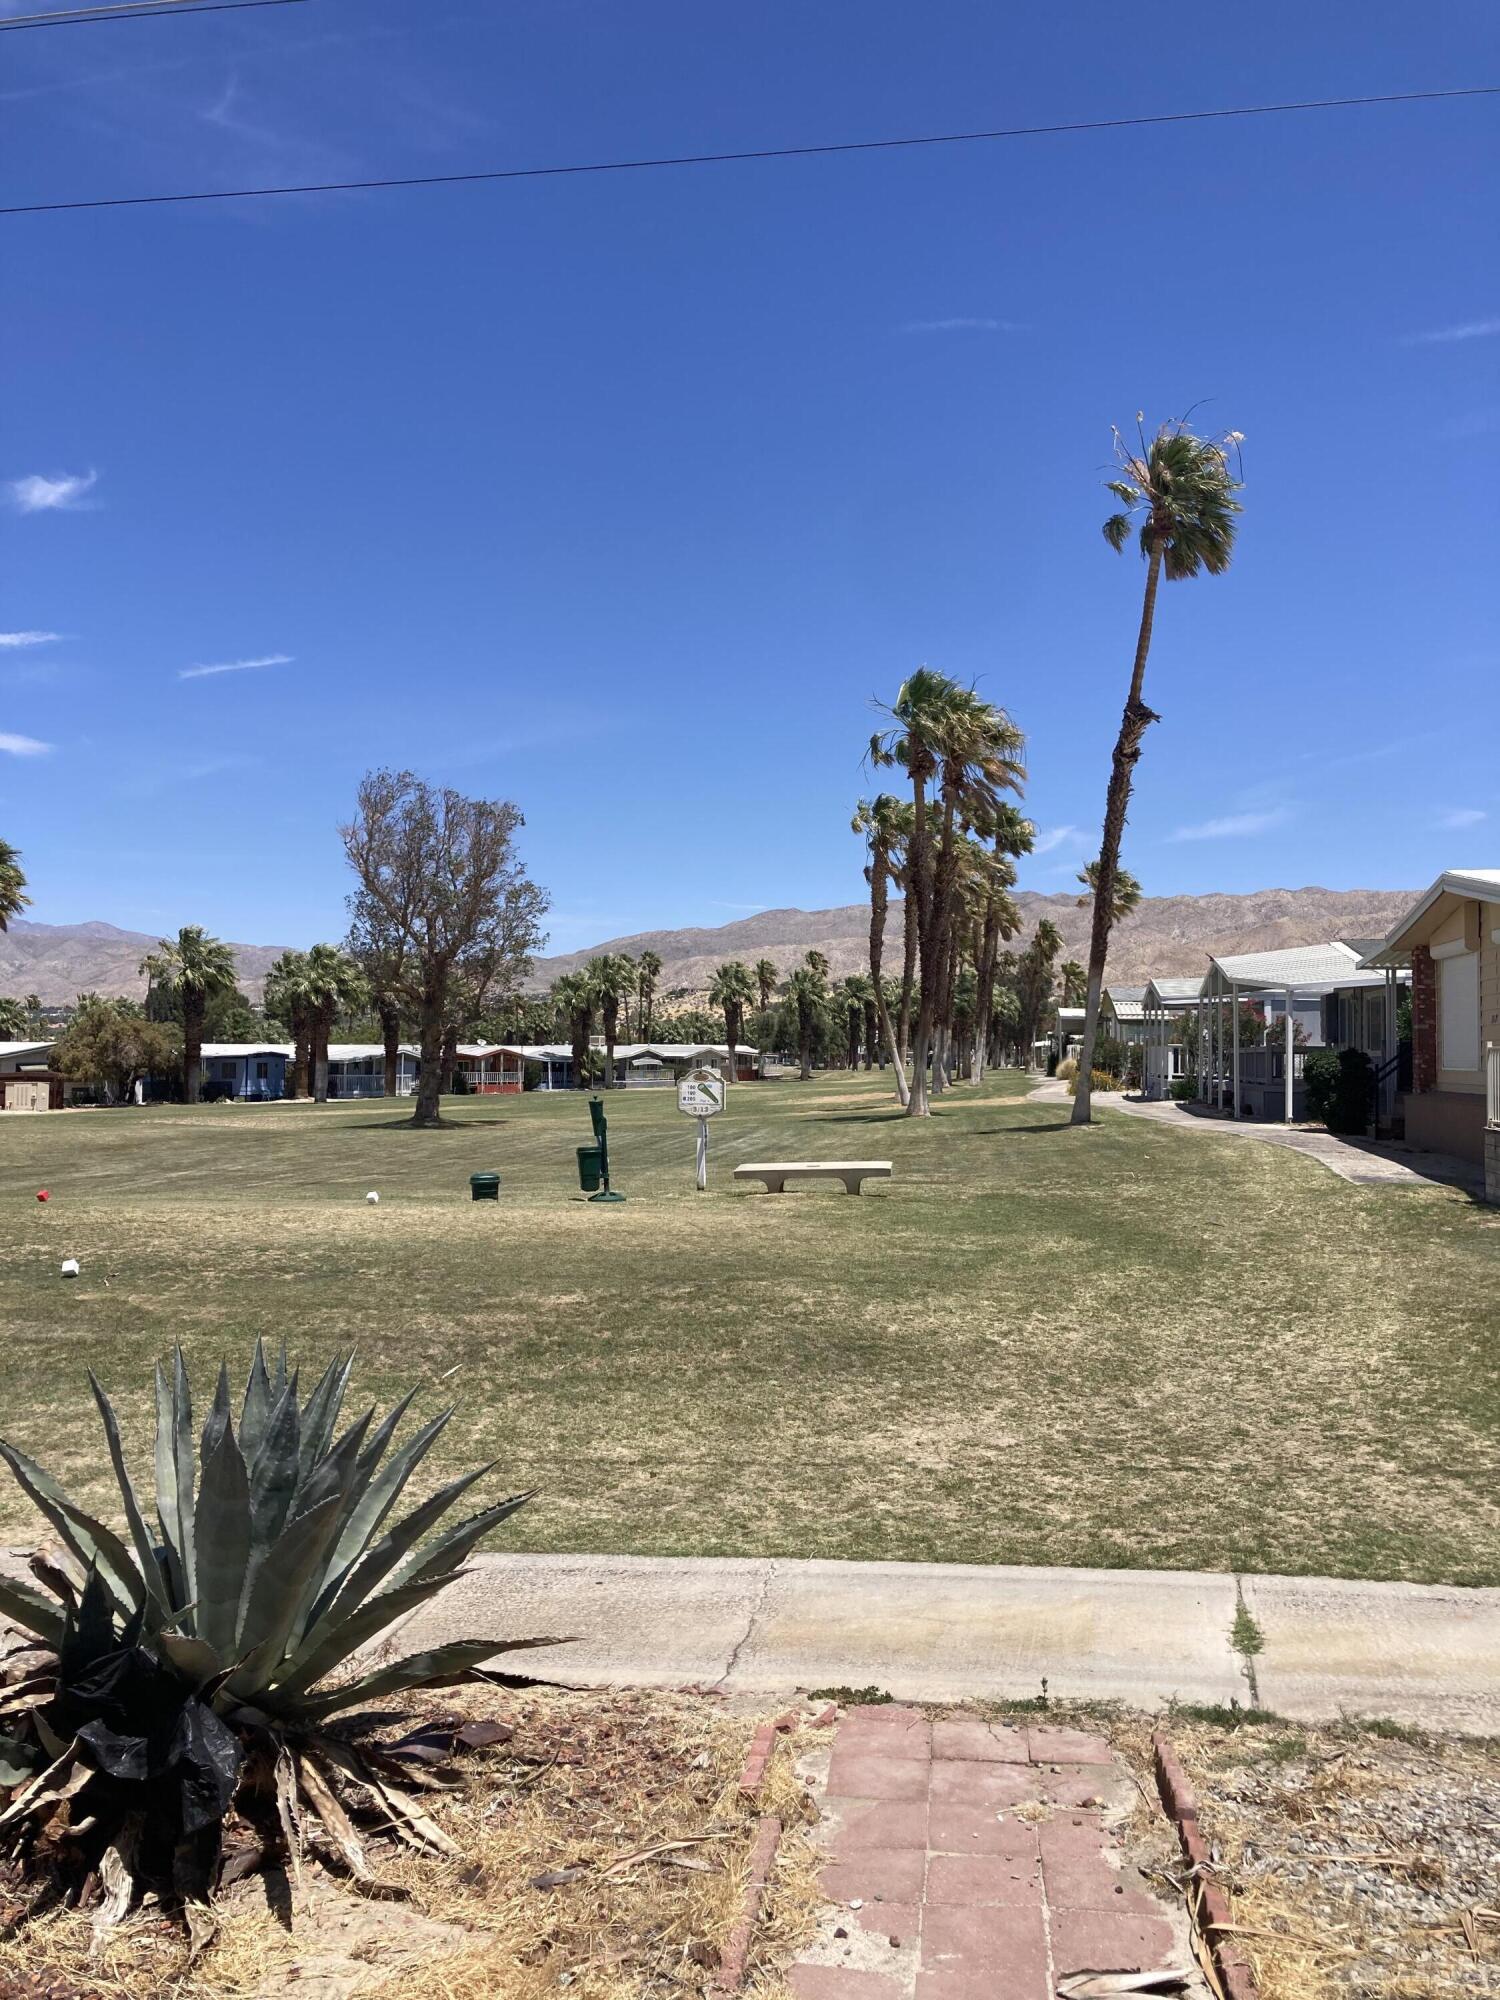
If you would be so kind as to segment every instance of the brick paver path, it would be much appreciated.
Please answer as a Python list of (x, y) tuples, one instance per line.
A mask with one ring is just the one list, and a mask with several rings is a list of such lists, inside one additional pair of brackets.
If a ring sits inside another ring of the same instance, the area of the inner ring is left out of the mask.
[(797, 2000), (1050, 2000), (1058, 1980), (1078, 1971), (1191, 1965), (1166, 1906), (1121, 1867), (1121, 1845), (1108, 1822), (1133, 1786), (1103, 1738), (1064, 1729), (1003, 1727), (965, 1716), (933, 1721), (910, 1707), (876, 1706), (851, 1710), (838, 1726), (831, 1754), (819, 1836), (830, 1856), (821, 1879), (831, 1903), (818, 1939), (788, 1975)]

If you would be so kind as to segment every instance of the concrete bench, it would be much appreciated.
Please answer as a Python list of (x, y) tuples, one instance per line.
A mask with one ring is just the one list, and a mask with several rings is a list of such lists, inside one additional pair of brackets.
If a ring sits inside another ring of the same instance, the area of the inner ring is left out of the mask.
[(734, 1169), (734, 1180), (762, 1181), (768, 1193), (782, 1193), (788, 1178), (792, 1176), (842, 1180), (849, 1194), (860, 1194), (863, 1180), (874, 1178), (890, 1178), (892, 1170), (891, 1161), (818, 1161), (820, 1162), (743, 1164)]

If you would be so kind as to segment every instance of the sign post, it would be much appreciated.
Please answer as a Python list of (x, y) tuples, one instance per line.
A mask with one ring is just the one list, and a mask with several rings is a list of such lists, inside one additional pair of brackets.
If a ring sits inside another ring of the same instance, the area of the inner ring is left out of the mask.
[(696, 1187), (698, 1191), (706, 1191), (707, 1180), (708, 1119), (724, 1109), (725, 1085), (719, 1073), (711, 1068), (698, 1068), (688, 1072), (679, 1082), (678, 1109), (697, 1120), (696, 1162)]

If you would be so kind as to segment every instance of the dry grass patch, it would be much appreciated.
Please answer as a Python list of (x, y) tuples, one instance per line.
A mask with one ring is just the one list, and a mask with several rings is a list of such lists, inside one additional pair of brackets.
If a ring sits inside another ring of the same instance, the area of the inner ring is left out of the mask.
[(127, 1922), (92, 1959), (88, 1914), (64, 1911), (27, 1922), (0, 1942), (0, 1993), (45, 1993), (51, 1981), (60, 1996), (108, 1995), (127, 2000), (280, 2000), (354, 2000), (377, 1992), (383, 2000), (553, 2000), (561, 1989), (584, 2000), (687, 2000), (705, 1993), (738, 1910), (750, 1847), (760, 1813), (775, 1812), (787, 1827), (756, 1940), (751, 1973), (770, 1979), (811, 1927), (816, 1859), (805, 1830), (813, 1812), (793, 1769), (799, 1739), (783, 1738), (758, 1801), (741, 1799), (736, 1782), (758, 1715), (709, 1698), (634, 1691), (602, 1694), (539, 1690), (508, 1694), (486, 1688), (462, 1689), (405, 1709), (392, 1737), (418, 1721), (484, 1718), (512, 1726), (509, 1742), (462, 1758), (462, 1782), (451, 1795), (427, 1794), (428, 1808), (461, 1850), (453, 1861), (432, 1861), (403, 1848), (385, 1849), (383, 1873), (400, 1900), (367, 1897), (316, 1865), (306, 1872), (302, 1892), (286, 1876), (250, 1877), (228, 1893), (217, 1938), (194, 1963), (178, 1926), (149, 1908)]

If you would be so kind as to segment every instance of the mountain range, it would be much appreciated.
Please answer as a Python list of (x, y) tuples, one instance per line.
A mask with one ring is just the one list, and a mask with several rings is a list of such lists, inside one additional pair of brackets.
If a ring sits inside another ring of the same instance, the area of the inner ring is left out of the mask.
[[(1113, 936), (1108, 976), (1120, 984), (1141, 984), (1149, 976), (1199, 973), (1211, 953), (1276, 949), (1339, 938), (1382, 936), (1416, 897), (1410, 890), (1330, 890), (1308, 887), (1225, 894), (1147, 898)], [(867, 967), (869, 907), (858, 904), (814, 911), (792, 908), (764, 911), (718, 927), (654, 931), (606, 940), (586, 950), (537, 958), (525, 986), (536, 992), (602, 951), (655, 952), (661, 957), (660, 998), (703, 996), (716, 966), (725, 960), (770, 958), (784, 977), (810, 948), (823, 951), (835, 979)], [(146, 986), (137, 968), (158, 938), (99, 921), (56, 926), (17, 919), (0, 938), (0, 993), (18, 998), (34, 992), (45, 1006), (69, 1005), (81, 991), (142, 998)], [(1045, 915), (1064, 936), (1063, 958), (1087, 959), (1088, 915), (1072, 894), (1021, 893), (1014, 897), (1024, 923), (1018, 946)], [(265, 973), (283, 947), (235, 944), (241, 987), (258, 1002)], [(892, 971), (900, 969), (903, 908), (895, 901), (888, 919), (886, 961)]]
[[(1189, 975), (1203, 971), (1209, 954), (1268, 950), (1347, 937), (1382, 937), (1415, 899), (1415, 892), (1400, 890), (1331, 890), (1311, 887), (1230, 894), (1144, 898), (1133, 915), (1114, 930), (1108, 976), (1120, 984), (1142, 984), (1151, 976)], [(613, 939), (581, 952), (538, 958), (526, 985), (536, 991), (603, 951), (619, 951), (635, 957), (649, 948), (662, 957), (661, 996), (704, 994), (717, 965), (728, 959), (772, 958), (784, 977), (810, 948), (824, 952), (834, 978), (868, 968), (869, 906), (858, 904), (816, 911), (773, 909), (716, 928), (649, 932)], [(1049, 895), (1021, 891), (1014, 899), (1023, 920), (1018, 949), (1042, 917), (1050, 918), (1064, 937), (1062, 957), (1087, 962), (1090, 914), (1072, 893)], [(885, 959), (888, 970), (900, 971), (904, 911), (896, 899), (888, 914)]]

